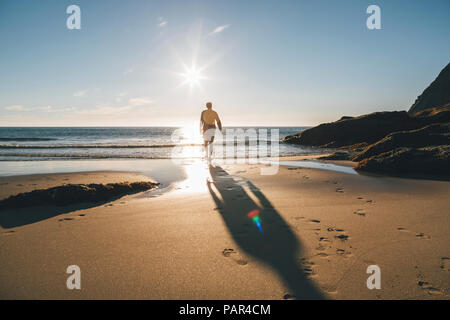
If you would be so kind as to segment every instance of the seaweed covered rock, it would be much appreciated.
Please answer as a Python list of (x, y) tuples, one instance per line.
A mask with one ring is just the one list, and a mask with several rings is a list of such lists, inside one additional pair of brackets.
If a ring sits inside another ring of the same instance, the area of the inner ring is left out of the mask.
[(154, 188), (159, 184), (154, 182), (142, 181), (141, 182), (125, 183), (95, 184), (71, 184), (44, 189), (41, 189), (15, 195), (0, 201), (0, 209), (18, 208), (23, 207), (53, 205), (67, 205), (88, 202), (94, 202), (107, 201), (125, 195), (149, 190)]

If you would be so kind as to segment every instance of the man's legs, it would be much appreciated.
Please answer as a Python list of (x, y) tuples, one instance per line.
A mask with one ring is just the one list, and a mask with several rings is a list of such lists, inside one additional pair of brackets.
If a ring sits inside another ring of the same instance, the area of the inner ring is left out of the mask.
[(205, 159), (208, 159), (209, 157), (208, 147), (209, 143), (208, 141), (204, 140), (204, 145), (205, 155)]
[(213, 151), (213, 146), (214, 138), (214, 134), (211, 138), (209, 144), (208, 142), (209, 152), (209, 158), (212, 159)]
[(205, 157), (208, 161), (212, 159), (213, 151), (213, 143), (211, 142), (205, 141), (204, 144), (205, 153)]
[(213, 144), (214, 140), (215, 128), (210, 128), (203, 134), (204, 138), (204, 144), (205, 154), (205, 158), (209, 161), (211, 160), (213, 152)]

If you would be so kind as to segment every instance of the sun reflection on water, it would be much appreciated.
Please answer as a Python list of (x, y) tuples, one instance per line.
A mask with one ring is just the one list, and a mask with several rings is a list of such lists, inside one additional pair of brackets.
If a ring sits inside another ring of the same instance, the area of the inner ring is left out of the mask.
[(185, 170), (186, 179), (182, 181), (176, 185), (175, 189), (184, 193), (197, 193), (208, 192), (207, 182), (212, 180), (209, 169), (209, 166), (207, 162), (200, 160), (191, 160), (183, 165), (184, 172)]

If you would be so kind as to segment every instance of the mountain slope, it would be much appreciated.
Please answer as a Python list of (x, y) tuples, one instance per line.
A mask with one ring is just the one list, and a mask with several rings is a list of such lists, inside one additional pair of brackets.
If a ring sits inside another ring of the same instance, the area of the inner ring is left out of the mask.
[(438, 107), (442, 106), (450, 102), (450, 62), (439, 74), (437, 78), (430, 84), (416, 100), (408, 112), (412, 115), (416, 113), (429, 108)]

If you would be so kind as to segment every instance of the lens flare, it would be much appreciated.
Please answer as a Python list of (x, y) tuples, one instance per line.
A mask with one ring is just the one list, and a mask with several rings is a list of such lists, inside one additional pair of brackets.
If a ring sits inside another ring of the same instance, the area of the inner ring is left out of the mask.
[(260, 219), (259, 216), (260, 210), (258, 209), (256, 209), (251, 211), (246, 215), (250, 218), (251, 218), (260, 231), (262, 234), (263, 232)]

